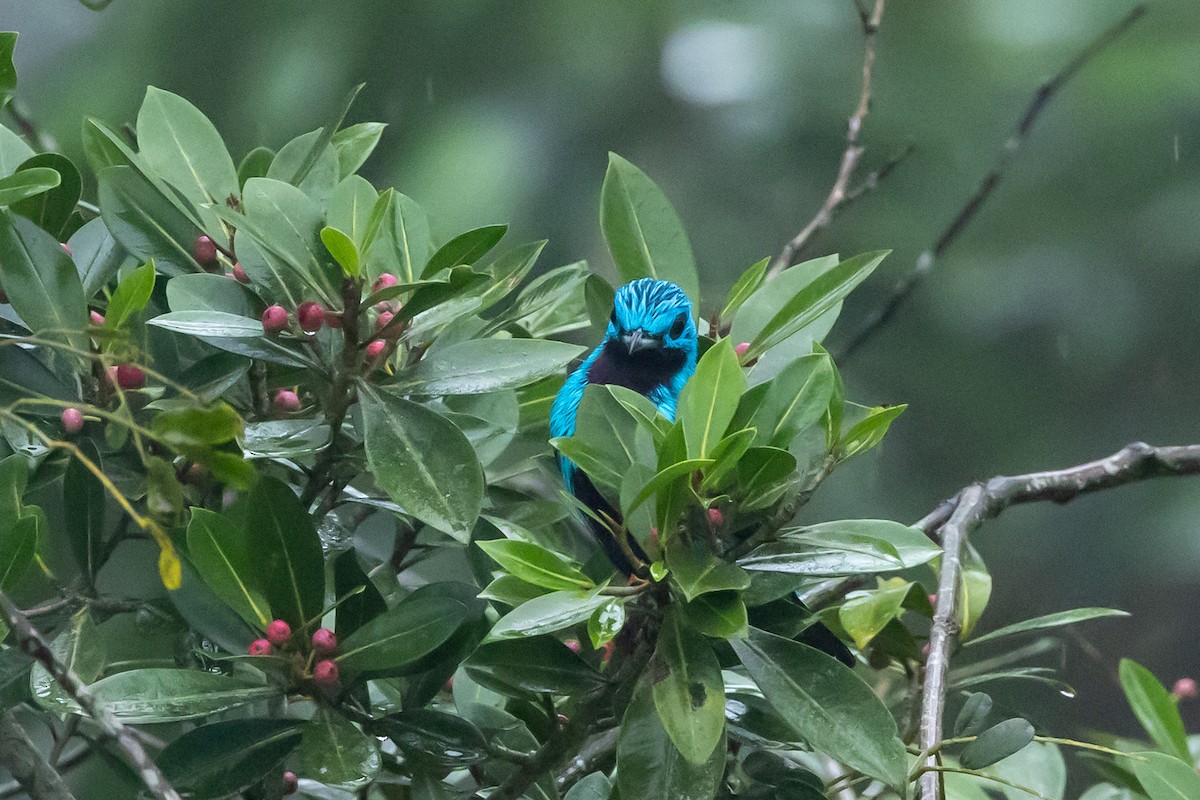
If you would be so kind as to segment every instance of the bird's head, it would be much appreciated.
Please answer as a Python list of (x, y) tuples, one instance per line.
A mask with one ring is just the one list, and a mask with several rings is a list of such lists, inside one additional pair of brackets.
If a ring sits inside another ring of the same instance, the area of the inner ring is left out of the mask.
[(615, 343), (630, 357), (637, 358), (639, 354), (650, 355), (684, 356), (683, 361), (694, 361), (697, 348), (697, 331), (693, 319), (691, 303), (681, 288), (672, 282), (642, 277), (621, 287), (615, 292), (614, 307), (606, 333), (606, 341)]

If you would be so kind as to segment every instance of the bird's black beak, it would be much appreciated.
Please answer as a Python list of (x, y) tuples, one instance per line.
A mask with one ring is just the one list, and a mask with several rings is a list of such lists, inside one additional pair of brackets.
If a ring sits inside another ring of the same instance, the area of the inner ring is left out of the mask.
[(641, 351), (661, 348), (663, 343), (661, 338), (649, 335), (643, 329), (636, 329), (630, 332), (620, 335), (620, 342), (626, 347), (629, 354), (632, 355)]

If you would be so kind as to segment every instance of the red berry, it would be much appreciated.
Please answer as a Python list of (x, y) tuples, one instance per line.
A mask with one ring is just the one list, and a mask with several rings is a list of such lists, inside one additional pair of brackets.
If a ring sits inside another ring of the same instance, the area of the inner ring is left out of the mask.
[(603, 644), (602, 651), (602, 658), (601, 656), (602, 663), (607, 665), (611, 659), (615, 648), (615, 642), (611, 640)]
[(721, 526), (724, 522), (724, 517), (722, 512), (716, 508), (709, 508), (707, 512), (710, 523), (714, 526)]
[(1196, 680), (1190, 677), (1182, 677), (1175, 682), (1173, 688), (1172, 693), (1176, 698), (1183, 699), (1195, 699), (1200, 693)]
[(311, 300), (300, 305), (297, 310), (297, 318), (302, 329), (303, 330), (310, 333), (318, 331), (324, 323), (325, 313), (325, 309), (319, 304)]
[(287, 328), (289, 320), (288, 312), (281, 305), (272, 305), (265, 309), (261, 318), (264, 332), (268, 334), (275, 334)]
[(369, 361), (373, 361), (379, 358), (385, 350), (387, 345), (385, 341), (379, 339), (375, 339), (368, 343), (365, 349), (366, 355)]
[(300, 409), (300, 401), (296, 392), (291, 390), (278, 390), (273, 399), (273, 406), (277, 413), (285, 414), (295, 412)]
[(337, 663), (330, 659), (325, 659), (317, 662), (313, 671), (313, 678), (315, 683), (322, 688), (332, 688), (336, 687), (339, 681), (339, 671)]
[(76, 434), (83, 428), (84, 422), (83, 413), (77, 408), (72, 407), (62, 410), (61, 419), (65, 432), (70, 435)]
[(324, 312), (324, 321), (327, 326), (333, 329), (338, 329), (342, 328), (342, 313), (331, 309), (326, 309)]
[(261, 656), (270, 655), (272, 652), (272, 645), (267, 639), (257, 639), (250, 644), (247, 651), (250, 655)]
[(582, 645), (578, 640), (574, 639), (567, 639), (564, 643), (572, 652), (576, 653), (580, 653), (582, 649)]
[(289, 796), (297, 792), (298, 788), (298, 779), (295, 773), (290, 771), (285, 771), (282, 778), (283, 788), (282, 795)]
[(66, 243), (60, 243), (61, 247), (67, 255), (73, 258), (73, 252), (71, 247)]
[(279, 619), (275, 619), (267, 626), (266, 633), (266, 637), (271, 644), (277, 647), (281, 647), (285, 645), (291, 636), (292, 631), (289, 625), (286, 621)]
[(398, 281), (397, 277), (389, 273), (383, 273), (374, 281), (371, 287), (371, 292), (374, 293), (381, 291), (383, 289), (396, 285)]
[(195, 241), (193, 247), (193, 256), (198, 264), (205, 265), (209, 264), (216, 260), (217, 254), (217, 250), (215, 242), (208, 235), (200, 235)]
[(337, 646), (337, 639), (335, 634), (330, 630), (326, 628), (319, 628), (313, 634), (311, 639), (314, 652), (319, 656), (331, 656), (336, 652)]
[(89, 319), (92, 325), (99, 327), (105, 325), (105, 317), (96, 311), (93, 310), (89, 312)]
[(250, 279), (248, 275), (240, 264), (241, 263), (235, 263), (232, 269), (232, 273), (234, 278), (241, 283), (246, 284), (250, 284)]
[(746, 342), (743, 342), (736, 345), (734, 349), (737, 356), (741, 357), (748, 351), (750, 347), (750, 343)]
[(143, 388), (146, 382), (146, 377), (144, 372), (139, 368), (131, 364), (121, 364), (116, 366), (116, 381), (118, 386), (124, 390), (135, 390)]

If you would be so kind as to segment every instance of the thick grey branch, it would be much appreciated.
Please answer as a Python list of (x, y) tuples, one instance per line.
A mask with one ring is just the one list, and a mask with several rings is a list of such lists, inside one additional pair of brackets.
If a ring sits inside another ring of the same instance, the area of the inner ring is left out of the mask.
[(9, 771), (25, 793), (35, 800), (74, 800), (74, 796), (53, 766), (31, 741), (11, 710), (0, 716), (0, 765)]
[(109, 712), (101, 703), (97, 702), (83, 682), (71, 669), (56, 658), (44, 638), (6, 594), (0, 590), (0, 613), (14, 633), (22, 650), (40, 663), (67, 694), (96, 722), (104, 736), (114, 741), (127, 756), (151, 795), (159, 800), (181, 800), (180, 795), (167, 781), (153, 760), (149, 757), (136, 736)]

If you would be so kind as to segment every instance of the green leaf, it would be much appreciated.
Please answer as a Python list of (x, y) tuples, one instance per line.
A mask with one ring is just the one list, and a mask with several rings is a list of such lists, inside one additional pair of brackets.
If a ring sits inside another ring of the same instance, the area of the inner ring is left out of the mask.
[(194, 630), (227, 652), (240, 656), (247, 652), (247, 647), (256, 639), (261, 637), (261, 630), (257, 630), (246, 622), (212, 591), (187, 558), (183, 558), (181, 586), (169, 592), (168, 597), (185, 622)]
[(480, 294), (480, 311), (489, 308), (512, 292), (529, 274), (548, 241), (540, 240), (522, 245), (499, 256), (486, 268), (486, 273), (492, 277), (493, 283)]
[(225, 205), (229, 199), (239, 197), (239, 182), (234, 164), (219, 133), (207, 117), (187, 100), (177, 95), (151, 86), (147, 90), (137, 118), (137, 141), (140, 155), (148, 168), (173, 186), (198, 209), (211, 236), (221, 230), (216, 218), (202, 208), (206, 203)]
[(379, 774), (381, 769), (381, 757), (375, 741), (339, 712), (327, 706), (321, 706), (304, 728), (298, 754), (298, 774), (332, 787), (352, 791), (370, 784)]
[(493, 580), (479, 593), (478, 598), (486, 600), (492, 600), (514, 608), (531, 599), (549, 593), (546, 589), (525, 582), (510, 574), (502, 574)]
[(682, 422), (689, 458), (707, 458), (723, 436), (736, 411), (739, 400), (747, 384), (730, 339), (726, 338), (710, 348), (700, 360), (695, 373), (684, 387), (679, 398), (677, 418)]
[(250, 563), (255, 564), (261, 589), (269, 604), (272, 615), (288, 622), (294, 631), (300, 632), (322, 612), (325, 595), (324, 565), (321, 544), (311, 517), (289, 485), (273, 477), (262, 476), (247, 499), (243, 527), (243, 536), (248, 545)]
[(225, 351), (288, 366), (311, 368), (315, 366), (305, 354), (280, 341), (264, 336), (261, 321), (229, 313), (214, 311), (173, 311), (148, 320), (147, 324), (199, 339), (204, 342)]
[(967, 644), (975, 644), (1026, 632), (1064, 626), (1092, 619), (1129, 616), (1128, 612), (1106, 608), (1080, 608), (1049, 614), (1012, 624), (972, 639)]
[[(323, 203), (331, 194), (339, 181), (340, 169), (336, 152), (328, 143), (320, 149), (321, 130), (317, 129), (296, 137), (284, 145), (274, 157), (264, 177), (292, 185), (309, 197)], [(315, 159), (303, 177), (294, 177), (301, 168), (305, 160), (315, 153)]]
[[(0, 279), (12, 307), (35, 335), (48, 340), (61, 343), (79, 352), (85, 352), (90, 348), (86, 330), (88, 314), (80, 280), (74, 265), (56, 239), (29, 220), (0, 211)], [(69, 360), (82, 364), (85, 359), (72, 355)]]
[(1190, 758), (1184, 760), (1160, 753), (1150, 752), (1133, 754), (1145, 760), (1132, 760), (1133, 772), (1151, 800), (1200, 800), (1200, 777), (1193, 766)]
[(896, 721), (867, 684), (850, 669), (832, 657), (805, 645), (752, 628), (748, 639), (729, 641), (732, 647), (764, 695), (800, 737), (814, 747), (849, 767), (876, 778), (899, 790), (906, 784), (907, 760), (903, 743), (898, 739)]
[(644, 503), (684, 477), (712, 465), (715, 461), (710, 458), (697, 458), (677, 462), (660, 470), (649, 479), (639, 491), (632, 501), (624, 505), (624, 513), (627, 518), (632, 517), (635, 511)]
[(766, 272), (771, 260), (768, 256), (757, 262), (744, 272), (735, 282), (728, 294), (725, 305), (719, 315), (719, 319), (728, 321), (732, 319), (747, 299), (757, 291), (766, 281)]
[(281, 695), (281, 689), (236, 678), (203, 671), (168, 668), (143, 668), (117, 673), (90, 685), (93, 696), (120, 720), (129, 724), (172, 722), (200, 718)]
[(265, 178), (276, 155), (275, 151), (267, 147), (259, 146), (247, 153), (238, 166), (237, 171), (239, 189), (243, 188), (246, 182), (252, 178)]
[(499, 539), (488, 541), (477, 541), (476, 544), (505, 570), (528, 583), (554, 590), (567, 590), (590, 589), (595, 583), (581, 572), (572, 562), (553, 552), (531, 542)]
[(415, 201), (403, 194), (389, 190), (381, 194), (382, 212), (386, 214), (379, 222), (382, 233), (375, 237), (373, 246), (367, 250), (368, 274), (375, 279), (380, 273), (394, 271), (401, 283), (410, 283), (422, 276), (422, 270), (433, 249), (429, 225), (425, 213)]
[(331, 139), (331, 143), (338, 156), (340, 177), (344, 178), (356, 172), (373, 152), (387, 124), (375, 122), (364, 122), (349, 126), (334, 133)]
[(592, 591), (556, 591), (530, 600), (513, 610), (499, 620), (488, 634), (490, 639), (537, 636), (557, 631), (588, 619), (595, 610), (607, 603), (610, 598)]
[(866, 647), (891, 621), (900, 617), (903, 611), (905, 601), (916, 584), (897, 578), (886, 581), (881, 581), (879, 587), (873, 590), (850, 592), (838, 611), (838, 620), (860, 650)]
[(258, 585), (259, 571), (255, 562), (251, 561), (249, 541), (244, 532), (233, 522), (221, 514), (198, 507), (193, 509), (187, 532), (188, 552), (192, 563), (210, 589), (245, 620), (260, 630), (264, 630), (271, 620), (270, 609)]
[(880, 520), (841, 520), (786, 530), (778, 541), (761, 546), (737, 562), (745, 569), (827, 577), (898, 570), (918, 566), (940, 555), (941, 549), (918, 530), (895, 522)]
[(956, 614), (960, 628), (959, 636), (960, 640), (968, 637), (986, 609), (992, 591), (992, 579), (977, 550), (968, 542), (963, 553), (959, 584), (959, 599), (956, 608)]
[(984, 730), (987, 718), (991, 711), (993, 704), (991, 697), (987, 694), (982, 692), (974, 692), (969, 695), (954, 722), (953, 737), (973, 736)]
[(129, 166), (111, 166), (98, 171), (98, 198), (104, 223), (123, 248), (143, 261), (154, 260), (159, 270), (169, 276), (204, 271), (192, 256), (194, 241), (202, 232), (195, 222), (177, 208), (139, 170)]
[(797, 435), (818, 422), (827, 408), (834, 389), (833, 364), (825, 353), (814, 353), (797, 360), (780, 372), (769, 384), (761, 404), (753, 414), (749, 423), (759, 431), (758, 442), (786, 449)]
[(613, 787), (608, 777), (602, 772), (597, 771), (587, 775), (577, 783), (563, 796), (563, 800), (609, 800)]
[(1012, 755), (1032, 742), (1035, 733), (1032, 725), (1026, 720), (1018, 718), (1003, 721), (982, 732), (976, 739), (965, 747), (959, 757), (962, 766), (969, 769), (979, 769), (993, 764)]
[[(337, 607), (336, 618), (336, 634), (344, 640), (369, 621), (387, 610), (383, 596), (361, 567), (354, 548), (339, 554), (334, 561), (334, 580), (335, 596), (347, 598)], [(349, 593), (362, 586), (362, 591), (352, 595)]]
[(506, 695), (520, 696), (527, 692), (566, 695), (574, 695), (599, 686), (605, 681), (596, 669), (560, 641), (550, 636), (538, 636), (518, 639), (498, 640), (482, 644), (463, 665), (469, 675), (481, 685)]
[(8, 176), (17, 170), (22, 163), (35, 155), (33, 149), (17, 134), (5, 126), (0, 125), (0, 176)]
[(547, 340), (490, 338), (465, 341), (432, 351), (400, 376), (400, 385), (404, 390), (427, 395), (479, 394), (524, 386), (558, 373), (585, 349), (579, 346)]
[(462, 767), (486, 761), (488, 757), (488, 741), (475, 724), (465, 718), (427, 708), (413, 708), (381, 718), (377, 723), (406, 756), (417, 762), (448, 767)]
[(408, 668), (449, 640), (468, 616), (468, 609), (465, 604), (449, 597), (428, 594), (404, 599), (393, 608), (369, 621), (340, 643), (337, 661), (343, 670), (376, 674), (404, 674)]
[(13, 52), (19, 34), (15, 32), (2, 32), (0, 36), (0, 108), (4, 107), (14, 95), (17, 87), (17, 74), (12, 60)]
[(300, 744), (302, 733), (300, 721), (284, 719), (255, 719), (251, 718), (220, 721), (199, 726), (185, 733), (173, 741), (158, 755), (156, 762), (166, 778), (178, 791), (196, 800), (207, 798), (223, 798), (242, 793), (267, 776), (278, 775), (285, 760)]
[[(272, 270), (290, 278), (304, 288), (308, 299), (319, 299), (329, 307), (340, 307), (340, 271), (326, 256), (326, 249), (319, 236), (324, 223), (321, 208), (300, 189), (285, 182), (268, 178), (256, 178), (247, 181), (243, 193), (244, 221), (222, 209), (223, 218), (244, 223), (238, 226), (239, 238), (246, 233), (258, 245)], [(247, 260), (243, 259), (244, 268), (250, 269)]]
[(1185, 729), (1177, 706), (1166, 689), (1148, 669), (1129, 659), (1121, 659), (1119, 667), (1119, 679), (1126, 698), (1140, 723), (1160, 750), (1175, 757), (1190, 761)]
[(729, 434), (722, 439), (711, 452), (711, 464), (703, 470), (704, 476), (700, 488), (703, 493), (724, 487), (735, 473), (739, 462), (752, 445), (757, 436), (757, 428), (745, 428)]
[(424, 266), (420, 273), (420, 278), (428, 278), (445, 269), (461, 265), (473, 265), (496, 245), (507, 231), (507, 225), (492, 225), (471, 230), (457, 236), (438, 249)]
[[(63, 487), (63, 511), (71, 542), (72, 552), (81, 571), (90, 585), (94, 580), (100, 568), (104, 544), (107, 495), (102, 484), (77, 458), (72, 458), (68, 463), (64, 472)], [(95, 464), (101, 465), (101, 458), (94, 441), (87, 439), (80, 442), (78, 446), (84, 455)]]
[(738, 592), (734, 591), (708, 592), (697, 597), (683, 607), (683, 614), (688, 626), (699, 633), (716, 638), (730, 639), (746, 637), (748, 630), (748, 616), (747, 609)]
[(692, 800), (710, 800), (716, 795), (725, 768), (726, 750), (723, 742), (718, 742), (707, 761), (699, 766), (689, 763), (675, 746), (665, 729), (656, 708), (649, 681), (644, 679), (639, 683), (623, 716), (617, 742), (617, 776), (619, 795), (622, 800), (663, 800), (667, 798), (688, 798)]
[(98, 218), (87, 222), (67, 240), (73, 254), (72, 258), (81, 280), (85, 298), (91, 298), (116, 275), (123, 262), (127, 259), (127, 255), (112, 236), (103, 220)]
[(675, 536), (667, 544), (666, 561), (674, 581), (689, 602), (706, 593), (731, 590), (738, 591), (748, 588), (750, 584), (750, 576), (746, 571), (707, 552), (703, 552)]
[[(79, 610), (71, 617), (67, 627), (50, 642), (51, 653), (65, 666), (72, 670), (84, 684), (90, 684), (99, 676), (105, 665), (105, 644), (86, 608)], [(31, 695), (36, 704), (47, 710), (59, 713), (69, 712), (76, 713), (77, 705), (41, 664), (37, 663), (32, 668), (29, 681)]]
[(624, 283), (644, 276), (671, 281), (680, 286), (695, 305), (699, 299), (699, 283), (694, 258), (681, 221), (666, 196), (643, 171), (614, 153), (609, 153), (609, 162), (601, 192), (601, 227), (614, 262)]
[(32, 220), (45, 230), (60, 238), (80, 199), (82, 188), (82, 180), (79, 170), (69, 158), (57, 153), (43, 153), (26, 160), (21, 166), (22, 171), (30, 169), (53, 169), (60, 177), (60, 182), (51, 190), (15, 204), (12, 210)]
[(155, 275), (154, 262), (150, 262), (131, 272), (120, 281), (110, 300), (105, 316), (104, 324), (105, 330), (116, 331), (123, 329), (131, 318), (143, 310), (149, 302), (155, 285)]
[(224, 275), (197, 273), (177, 276), (168, 281), (166, 287), (167, 302), (171, 311), (216, 311), (235, 315), (250, 320), (258, 315), (256, 302), (252, 302), (250, 293), (237, 282), (229, 279)]
[(587, 624), (589, 639), (593, 648), (598, 650), (613, 640), (624, 627), (627, 617), (625, 606), (621, 598), (611, 598), (608, 602), (596, 609), (588, 619)]
[(999, 790), (1006, 800), (1029, 800), (1031, 791), (1050, 800), (1064, 800), (1066, 784), (1066, 765), (1058, 746), (1049, 743), (1033, 742), (1016, 753), (984, 770), (986, 774), (996, 776), (1023, 788), (988, 782), (984, 784), (988, 789)]
[(10, 518), (0, 521), (0, 590), (8, 591), (19, 582), (32, 565), (38, 549), (39, 516), (29, 515), (18, 518)]
[(21, 169), (9, 176), (0, 179), (0, 206), (8, 206), (47, 192), (61, 184), (61, 177), (56, 170), (46, 167), (33, 167)]
[(668, 735), (681, 755), (693, 765), (704, 765), (714, 755), (714, 749), (723, 737), (725, 697), (720, 665), (712, 649), (702, 636), (684, 628), (677, 613), (669, 613), (660, 631), (655, 651), (648, 666), (649, 679), (656, 710)]
[(364, 439), (368, 464), (379, 486), (409, 514), (465, 543), (482, 508), (484, 496), (484, 475), (474, 450), (464, 434), (444, 417), (426, 407), (387, 392), (370, 390), (363, 386), (361, 405), (365, 424)]
[(845, 459), (872, 448), (882, 441), (893, 421), (907, 408), (907, 404), (894, 406), (871, 408), (866, 417), (859, 421), (842, 436), (837, 453), (839, 459)]
[(354, 241), (345, 233), (333, 227), (326, 226), (321, 229), (320, 238), (328, 251), (342, 268), (346, 276), (353, 278), (360, 274), (361, 266), (361, 261), (359, 253)]
[[(363, 248), (370, 243), (366, 238), (380, 195), (368, 181), (358, 175), (350, 175), (337, 184), (326, 205), (326, 225), (343, 233), (356, 245), (356, 252), (361, 253)], [(380, 220), (375, 220), (376, 233)]]
[(365, 84), (360, 83), (350, 89), (344, 97), (342, 102), (322, 127), (316, 139), (312, 143), (311, 148), (288, 181), (294, 185), (300, 185), (326, 149), (330, 147), (333, 138), (357, 96)]

